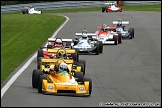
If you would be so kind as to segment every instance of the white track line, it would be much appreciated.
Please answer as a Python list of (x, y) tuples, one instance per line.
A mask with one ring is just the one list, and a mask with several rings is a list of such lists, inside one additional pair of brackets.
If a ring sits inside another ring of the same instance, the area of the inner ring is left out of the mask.
[[(24, 73), (24, 71), (36, 57), (37, 53), (37, 51), (24, 65), (21, 69), (17, 72), (16, 73), (5, 85), (1, 90), (1, 99), (5, 93), (9, 88), (12, 84), (18, 77), (23, 71)], [(63, 16), (67, 19), (66, 20), (57, 30), (51, 37), (54, 38), (57, 34), (69, 20), (70, 19), (66, 16)], [(47, 44), (46, 42), (46, 44), (45, 47)]]

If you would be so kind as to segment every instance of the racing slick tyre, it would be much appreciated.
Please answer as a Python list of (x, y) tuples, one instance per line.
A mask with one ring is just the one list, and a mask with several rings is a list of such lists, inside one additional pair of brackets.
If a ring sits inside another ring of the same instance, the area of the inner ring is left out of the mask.
[(79, 59), (79, 49), (78, 48), (74, 48), (76, 53), (76, 57), (77, 55), (76, 59), (77, 63)]
[(43, 52), (42, 48), (41, 50), (40, 48), (37, 53), (37, 64), (38, 62), (39, 57), (44, 57)]
[(130, 32), (129, 39), (132, 39), (133, 35), (133, 31), (130, 27), (128, 30), (129, 34)]
[(117, 45), (117, 36), (114, 35), (113, 37), (113, 41), (115, 41), (114, 45)]
[(33, 88), (37, 88), (38, 86), (39, 81), (39, 77), (42, 73), (42, 70), (38, 69), (34, 69), (32, 75), (32, 86)]
[(134, 28), (129, 28), (132, 29), (132, 38), (134, 38)]
[(84, 76), (85, 74), (86, 62), (85, 60), (79, 60), (78, 62), (83, 64), (84, 65), (83, 72), (81, 68), (81, 70), (83, 73)]
[(41, 93), (42, 93), (42, 82), (44, 78), (46, 80), (47, 79), (45, 75), (40, 75), (39, 79), (38, 88), (38, 92)]
[(84, 81), (89, 81), (89, 95), (87, 96), (90, 96), (92, 91), (92, 82), (91, 78), (84, 78)]
[(84, 77), (85, 73), (85, 67), (83, 63), (78, 63), (78, 66), (82, 67), (81, 68), (81, 74), (82, 72)]
[(102, 41), (98, 41), (99, 43), (99, 52), (102, 53), (103, 51), (103, 45)]
[(84, 77), (82, 72), (74, 72), (74, 77), (75, 77), (77, 82), (85, 83), (84, 82)]
[(68, 48), (72, 48), (71, 45), (72, 44), (68, 42), (68, 44), (67, 42), (65, 47)]
[(102, 12), (105, 12), (106, 8), (103, 6), (101, 9)]
[(96, 55), (99, 55), (100, 52), (99, 47), (99, 43), (98, 42), (94, 44), (96, 47), (95, 51), (94, 51)]
[(121, 33), (118, 33), (118, 43), (122, 43), (121, 39), (122, 37), (121, 38)]

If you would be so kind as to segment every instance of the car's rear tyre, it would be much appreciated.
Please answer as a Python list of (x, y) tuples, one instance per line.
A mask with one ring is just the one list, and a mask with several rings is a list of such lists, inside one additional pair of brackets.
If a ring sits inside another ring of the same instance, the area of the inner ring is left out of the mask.
[(76, 53), (71, 55), (74, 61), (78, 62), (79, 56), (79, 49), (75, 48), (74, 47), (75, 52)]
[(115, 45), (117, 45), (117, 36), (114, 35), (113, 37), (113, 41), (115, 41), (114, 44)]
[(102, 7), (101, 10), (103, 12), (105, 12), (106, 8), (104, 7)]
[(78, 63), (78, 67), (79, 65), (81, 67), (81, 71), (83, 74), (84, 77), (85, 73), (85, 67), (83, 63)]
[(99, 43), (97, 43), (99, 42), (95, 43), (96, 49), (95, 50), (95, 54), (98, 55), (99, 55), (100, 51), (99, 48)]
[(83, 64), (84, 67), (82, 71), (82, 68), (81, 70), (83, 73), (83, 77), (85, 74), (86, 62), (85, 60), (79, 60), (78, 62), (82, 64)]
[(133, 31), (130, 27), (128, 30), (129, 34), (130, 32), (129, 39), (132, 39), (133, 35)]
[(40, 48), (37, 53), (37, 64), (39, 61), (38, 62), (39, 57), (44, 57), (43, 52), (42, 48), (41, 50)]
[(122, 40), (121, 33), (118, 33), (118, 42), (119, 44), (122, 43), (121, 38)]
[(39, 77), (42, 73), (42, 70), (38, 69), (34, 69), (32, 75), (32, 86), (33, 88), (37, 88), (38, 86), (39, 81)]
[(39, 79), (38, 88), (38, 92), (41, 93), (42, 93), (42, 82), (44, 78), (46, 80), (47, 79), (45, 75), (40, 75)]
[(130, 28), (132, 31), (132, 38), (134, 38), (134, 28)]
[(92, 80), (89, 78), (84, 78), (84, 81), (89, 81), (89, 97), (91, 95), (92, 91)]
[(103, 45), (102, 41), (98, 41), (99, 43), (99, 52), (102, 53), (103, 51)]

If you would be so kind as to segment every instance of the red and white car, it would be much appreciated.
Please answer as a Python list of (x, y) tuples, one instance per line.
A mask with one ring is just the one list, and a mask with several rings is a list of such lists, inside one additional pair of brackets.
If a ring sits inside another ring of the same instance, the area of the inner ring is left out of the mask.
[[(55, 59), (57, 51), (62, 48), (64, 48), (66, 51), (68, 57), (71, 57), (75, 60), (73, 61), (78, 61), (79, 55), (79, 51), (76, 49), (69, 48), (71, 47), (69, 46), (71, 45), (67, 46), (66, 47), (67, 43), (71, 44), (72, 40), (73, 41), (72, 39), (68, 39), (54, 38), (48, 38), (48, 42), (47, 47), (42, 47), (38, 50), (37, 55), (37, 63), (39, 62), (39, 58), (41, 57), (48, 58), (54, 57)], [(56, 45), (56, 41), (59, 40), (63, 41), (61, 42), (63, 43), (57, 43)]]
[(122, 12), (122, 8), (121, 7), (117, 7), (113, 4), (108, 6), (103, 6), (101, 10), (102, 12), (106, 12), (104, 11), (109, 12)]
[(104, 29), (103, 31), (103, 26), (98, 26), (98, 31), (97, 31), (94, 33), (98, 36), (94, 37), (93, 35), (93, 38), (95, 38), (99, 41), (102, 41), (103, 44), (112, 44), (116, 45), (122, 43), (121, 37), (121, 33), (114, 32), (114, 27), (107, 27), (107, 28), (106, 32)]

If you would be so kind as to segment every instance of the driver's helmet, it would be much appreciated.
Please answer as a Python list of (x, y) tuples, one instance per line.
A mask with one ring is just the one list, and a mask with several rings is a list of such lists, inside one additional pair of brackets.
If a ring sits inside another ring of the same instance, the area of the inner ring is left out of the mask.
[(105, 24), (103, 24), (102, 29), (103, 27), (103, 31), (107, 31), (107, 27), (109, 27)]
[(58, 68), (58, 72), (64, 72), (62, 71), (66, 72), (70, 72), (67, 70), (69, 70), (67, 64), (64, 62), (63, 62), (59, 64)]
[(30, 4), (29, 8), (31, 9), (32, 7)]
[(63, 43), (61, 39), (56, 39), (55, 44), (54, 42), (54, 46), (63, 46)]
[(65, 49), (59, 49), (56, 54), (56, 58), (60, 58), (65, 59), (67, 58), (67, 55)]
[(82, 38), (87, 38), (87, 30), (84, 29), (82, 32)]
[(118, 20), (117, 26), (122, 26), (122, 21), (123, 20), (119, 19)]

